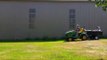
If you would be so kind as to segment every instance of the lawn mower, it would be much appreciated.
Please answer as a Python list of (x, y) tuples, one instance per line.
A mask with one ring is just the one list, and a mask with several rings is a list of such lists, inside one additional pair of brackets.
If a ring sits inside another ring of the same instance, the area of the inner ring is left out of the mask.
[(93, 40), (99, 40), (99, 39), (103, 34), (104, 33), (100, 30), (86, 30), (78, 34), (78, 32), (74, 30), (70, 30), (72, 31), (67, 31), (65, 34), (65, 40), (68, 41), (76, 41), (74, 40), (78, 38), (82, 40), (88, 40), (86, 39)]

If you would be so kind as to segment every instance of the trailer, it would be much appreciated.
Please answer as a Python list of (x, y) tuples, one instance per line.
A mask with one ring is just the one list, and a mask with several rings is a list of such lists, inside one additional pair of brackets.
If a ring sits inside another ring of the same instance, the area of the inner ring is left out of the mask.
[(86, 33), (89, 39), (93, 40), (93, 39), (97, 40), (101, 38), (103, 36), (103, 32), (98, 30), (86, 30)]

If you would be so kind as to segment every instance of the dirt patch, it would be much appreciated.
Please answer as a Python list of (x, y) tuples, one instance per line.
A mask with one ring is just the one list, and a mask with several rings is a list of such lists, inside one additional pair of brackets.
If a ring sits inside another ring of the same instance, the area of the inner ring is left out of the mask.
[[(68, 42), (63, 45), (63, 48), (64, 48), (70, 51), (70, 50), (73, 50), (75, 54), (76, 53), (76, 54), (80, 54), (80, 55), (82, 54), (82, 55), (88, 55), (88, 56), (106, 57), (107, 56), (107, 44), (106, 43), (104, 43), (104, 41), (103, 42), (99, 40), (94, 40), (94, 41), (78, 41), (78, 42)], [(106, 42), (107, 42), (107, 41)]]

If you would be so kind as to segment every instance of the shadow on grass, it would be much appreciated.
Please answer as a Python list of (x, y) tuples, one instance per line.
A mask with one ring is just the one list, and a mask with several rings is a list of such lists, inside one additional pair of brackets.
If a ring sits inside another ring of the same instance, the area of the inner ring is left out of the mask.
[[(62, 39), (21, 39), (9, 40), (10, 39), (4, 40), (0, 40), (0, 42), (53, 42), (60, 41), (67, 42), (64, 38)], [(78, 42), (83, 41), (81, 39), (77, 39), (74, 41), (69, 41), (72, 42)], [(96, 41), (94, 40), (83, 40), (86, 41)], [(101, 38), (103, 39), (107, 39), (107, 38)], [(99, 40), (101, 40), (100, 38)]]
[(0, 42), (51, 42), (60, 41), (64, 41), (64, 39), (52, 39), (40, 40), (30, 39), (26, 40), (22, 39), (24, 40), (15, 39), (17, 40), (0, 40)]
[(86, 40), (76, 39), (73, 41), (67, 41), (63, 40), (66, 42), (80, 42), (91, 41), (96, 41), (103, 40), (107, 40), (107, 38), (102, 38), (97, 40), (93, 39), (90, 39)]

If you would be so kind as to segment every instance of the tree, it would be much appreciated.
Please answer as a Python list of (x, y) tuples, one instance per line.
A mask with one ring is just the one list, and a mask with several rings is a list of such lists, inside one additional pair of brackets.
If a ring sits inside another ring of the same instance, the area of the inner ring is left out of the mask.
[(102, 7), (102, 8), (105, 12), (107, 9), (107, 0), (95, 0), (96, 7)]

